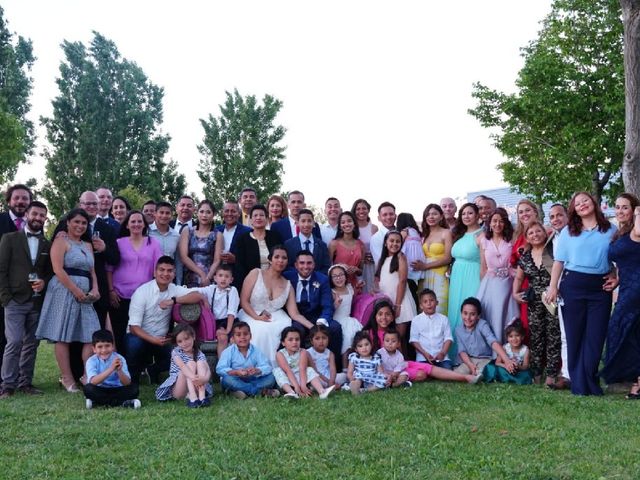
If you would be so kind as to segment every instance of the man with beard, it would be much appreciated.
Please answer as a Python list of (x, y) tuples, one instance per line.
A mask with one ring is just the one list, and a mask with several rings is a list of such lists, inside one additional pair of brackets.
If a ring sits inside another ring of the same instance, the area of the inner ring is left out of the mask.
[[(4, 308), (5, 330), (7, 343), (4, 352), (1, 372), (2, 384), (0, 391), (0, 399), (11, 397), (17, 390), (32, 395), (42, 394), (42, 391), (34, 387), (32, 383), (38, 344), (35, 334), (38, 324), (38, 318), (42, 305), (43, 293), (46, 283), (53, 276), (49, 254), (50, 242), (44, 238), (43, 227), (47, 217), (47, 207), (41, 202), (33, 201), (26, 210), (26, 224), (18, 231), (5, 234), (0, 242), (0, 300)], [(36, 274), (36, 278), (30, 278), (30, 274)]]

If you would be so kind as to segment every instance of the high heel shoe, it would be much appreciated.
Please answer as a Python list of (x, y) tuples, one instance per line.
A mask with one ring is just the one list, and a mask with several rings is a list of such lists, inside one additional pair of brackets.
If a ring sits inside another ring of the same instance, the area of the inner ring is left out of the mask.
[(65, 389), (68, 393), (79, 393), (80, 391), (75, 382), (70, 383), (72, 384), (66, 385), (62, 377), (60, 377), (59, 382), (60, 386)]

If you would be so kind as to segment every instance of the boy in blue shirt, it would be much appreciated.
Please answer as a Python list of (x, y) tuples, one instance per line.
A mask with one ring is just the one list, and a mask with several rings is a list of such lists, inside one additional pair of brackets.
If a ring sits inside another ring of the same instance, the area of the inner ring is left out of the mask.
[(138, 397), (138, 386), (131, 383), (131, 378), (124, 357), (115, 352), (113, 335), (110, 331), (102, 329), (92, 333), (93, 354), (86, 362), (86, 372), (87, 382), (83, 387), (86, 400), (86, 408), (91, 409), (93, 405), (118, 406), (137, 409), (142, 405)]
[(216, 366), (216, 372), (221, 380), (222, 388), (236, 398), (241, 399), (260, 394), (269, 397), (278, 397), (281, 392), (272, 388), (276, 382), (272, 372), (272, 367), (266, 356), (256, 347), (250, 343), (251, 337), (250, 326), (245, 322), (240, 321), (233, 325), (231, 332), (234, 343), (224, 350)]

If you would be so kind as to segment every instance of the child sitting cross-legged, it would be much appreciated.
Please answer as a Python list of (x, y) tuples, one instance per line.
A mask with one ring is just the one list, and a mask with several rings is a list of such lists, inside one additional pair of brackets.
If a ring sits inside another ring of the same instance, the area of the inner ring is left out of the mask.
[(233, 343), (224, 350), (216, 366), (216, 372), (220, 377), (222, 388), (236, 398), (243, 399), (260, 395), (267, 397), (277, 397), (281, 394), (277, 389), (273, 389), (275, 382), (270, 362), (264, 354), (255, 345), (251, 344), (251, 332), (250, 327), (246, 322), (240, 321), (233, 325), (231, 332)]
[(507, 342), (503, 347), (509, 359), (514, 360), (515, 364), (506, 365), (500, 358), (496, 359), (495, 363), (490, 363), (485, 367), (483, 372), (484, 380), (488, 383), (494, 381), (505, 383), (514, 383), (522, 385), (531, 384), (533, 379), (532, 374), (529, 368), (529, 350), (527, 346), (523, 344), (525, 336), (525, 331), (520, 321), (516, 320), (504, 330)]
[(86, 400), (86, 408), (91, 409), (94, 405), (119, 406), (138, 409), (142, 403), (137, 398), (139, 389), (137, 384), (132, 384), (126, 361), (121, 355), (115, 352), (113, 334), (107, 330), (97, 330), (92, 334), (93, 355), (86, 361), (86, 368), (87, 382), (83, 387)]
[(463, 323), (456, 328), (456, 338), (458, 345), (458, 354), (461, 364), (454, 370), (459, 373), (481, 376), (485, 366), (491, 361), (494, 351), (501, 363), (509, 371), (516, 368), (517, 362), (509, 358), (495, 336), (486, 320), (480, 318), (481, 312), (481, 304), (477, 298), (469, 297), (463, 301), (461, 308), (461, 315)]

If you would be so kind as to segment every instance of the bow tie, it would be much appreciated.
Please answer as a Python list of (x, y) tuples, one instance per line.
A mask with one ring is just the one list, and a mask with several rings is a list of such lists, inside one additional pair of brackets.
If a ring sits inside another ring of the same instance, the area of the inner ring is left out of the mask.
[(27, 238), (35, 237), (37, 238), (41, 236), (43, 234), (40, 232), (38, 233), (34, 233), (26, 232)]

